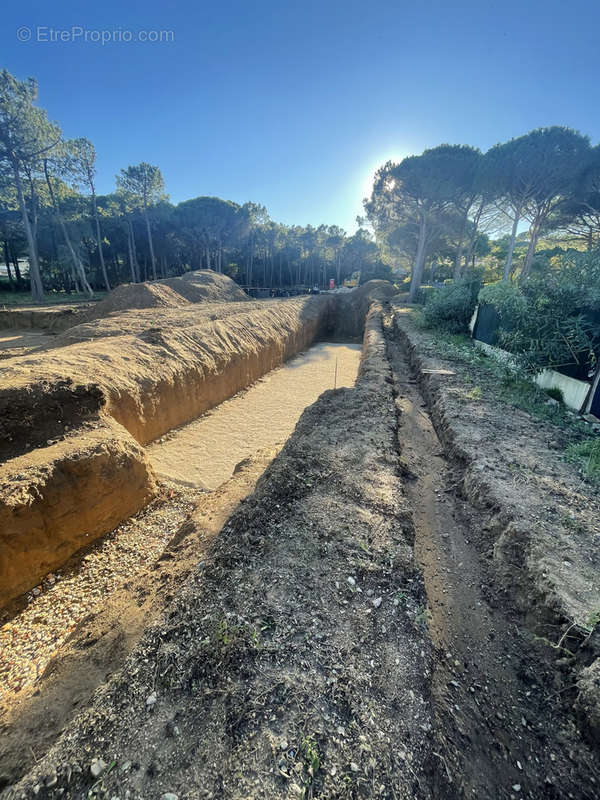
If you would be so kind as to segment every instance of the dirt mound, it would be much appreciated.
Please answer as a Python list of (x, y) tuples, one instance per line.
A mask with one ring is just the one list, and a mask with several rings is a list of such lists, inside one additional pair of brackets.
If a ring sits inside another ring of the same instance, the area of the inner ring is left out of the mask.
[(138, 309), (169, 308), (187, 307), (190, 303), (209, 302), (227, 302), (248, 300), (247, 296), (229, 277), (206, 270), (185, 273), (182, 277), (170, 278), (158, 281), (121, 285), (112, 290), (103, 301), (99, 302), (87, 315), (87, 320), (95, 320), (116, 312)]
[(181, 277), (170, 278), (160, 281), (161, 285), (168, 287), (191, 303), (206, 302), (225, 302), (242, 301), (250, 299), (245, 293), (233, 280), (226, 276), (209, 270), (187, 272)]
[(359, 303), (366, 299), (371, 300), (385, 301), (390, 299), (396, 293), (396, 289), (393, 284), (386, 280), (373, 279), (355, 289), (353, 293), (354, 301)]
[(187, 305), (187, 301), (170, 288), (159, 283), (142, 283), (138, 284), (127, 284), (118, 286), (109, 293), (106, 298), (97, 304), (88, 314), (88, 319), (96, 319), (115, 312), (133, 309), (141, 309), (167, 307), (174, 308)]
[(56, 567), (62, 565), (71, 554), (107, 532), (150, 500), (156, 491), (151, 469), (142, 449), (112, 420), (106, 418), (81, 428), (81, 432), (70, 433), (56, 441), (6, 462), (0, 469), (0, 605), (33, 586), (42, 577)]

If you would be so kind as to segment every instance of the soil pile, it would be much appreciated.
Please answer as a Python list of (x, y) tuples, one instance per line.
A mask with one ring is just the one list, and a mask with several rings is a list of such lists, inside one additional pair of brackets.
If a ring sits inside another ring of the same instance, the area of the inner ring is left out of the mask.
[(161, 307), (174, 308), (187, 305), (187, 301), (167, 286), (156, 283), (141, 283), (137, 284), (126, 284), (118, 286), (109, 293), (106, 298), (95, 305), (86, 316), (88, 320), (103, 318), (111, 313), (134, 309), (161, 308)]
[(200, 270), (186, 273), (183, 276), (161, 280), (159, 283), (170, 288), (175, 292), (190, 302), (194, 303), (203, 302), (209, 302), (214, 303), (248, 301), (249, 299), (245, 292), (232, 280), (227, 276), (208, 270)]
[(364, 322), (371, 302), (375, 301), (382, 302), (388, 301), (396, 291), (395, 287), (389, 281), (381, 280), (371, 280), (349, 292), (337, 294), (338, 308), (335, 326), (335, 336), (344, 339), (361, 336)]
[(88, 312), (87, 320), (101, 319), (116, 312), (138, 309), (181, 308), (193, 303), (205, 302), (218, 303), (249, 300), (247, 296), (229, 277), (206, 270), (185, 273), (182, 277), (171, 278), (157, 281), (121, 285), (112, 290), (105, 299), (98, 303)]

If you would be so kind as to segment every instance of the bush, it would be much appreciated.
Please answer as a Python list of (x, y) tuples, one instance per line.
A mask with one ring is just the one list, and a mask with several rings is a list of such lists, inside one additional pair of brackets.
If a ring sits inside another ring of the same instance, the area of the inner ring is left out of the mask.
[(600, 345), (600, 320), (596, 311), (590, 311), (598, 301), (596, 282), (600, 272), (587, 256), (586, 260), (578, 258), (564, 259), (559, 270), (530, 278), (519, 287), (504, 281), (484, 287), (479, 294), (479, 301), (493, 306), (500, 316), (500, 326), (498, 330), (498, 342), (501, 347), (515, 355), (519, 363), (527, 372), (534, 373), (544, 369), (579, 364), (582, 368), (595, 366)]
[(470, 279), (448, 284), (435, 291), (433, 295), (429, 297), (423, 313), (426, 326), (441, 328), (452, 333), (466, 332), (471, 318), (475, 309), (477, 296), (480, 286), (478, 279)]
[(522, 314), (525, 310), (527, 303), (526, 299), (517, 286), (511, 283), (500, 281), (500, 282), (489, 284), (485, 286), (479, 291), (478, 302), (482, 304), (487, 304), (493, 306), (503, 320), (507, 321), (511, 321)]
[(561, 389), (557, 387), (550, 387), (545, 389), (545, 393), (552, 399), (555, 400), (562, 405), (564, 405), (564, 397), (563, 393)]

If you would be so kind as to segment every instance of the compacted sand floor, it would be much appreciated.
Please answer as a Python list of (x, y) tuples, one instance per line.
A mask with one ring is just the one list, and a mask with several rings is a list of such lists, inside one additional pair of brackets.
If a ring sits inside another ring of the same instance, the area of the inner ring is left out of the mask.
[(158, 477), (196, 488), (215, 489), (231, 476), (236, 464), (261, 449), (284, 443), (293, 430), (303, 410), (314, 402), (322, 392), (329, 389), (354, 386), (360, 360), (361, 348), (360, 344), (320, 343), (266, 375), (250, 387), (224, 402), (198, 419), (162, 437), (146, 449)]

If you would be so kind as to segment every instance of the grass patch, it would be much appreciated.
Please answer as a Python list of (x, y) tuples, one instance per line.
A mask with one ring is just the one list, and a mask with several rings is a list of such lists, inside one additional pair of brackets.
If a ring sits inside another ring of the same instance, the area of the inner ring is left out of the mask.
[(91, 299), (87, 294), (80, 293), (52, 292), (44, 294), (44, 300), (38, 303), (31, 300), (31, 295), (27, 292), (0, 292), (0, 308), (5, 307), (34, 306), (72, 304), (82, 302), (90, 302), (90, 300), (101, 300), (106, 296), (107, 292), (95, 292)]
[(566, 459), (571, 462), (577, 464), (581, 471), (587, 479), (600, 484), (600, 438), (599, 437), (589, 438), (581, 442), (572, 444), (568, 446), (565, 454)]
[[(470, 384), (476, 380), (483, 395), (499, 399), (536, 417), (552, 423), (564, 429), (569, 428), (582, 434), (589, 433), (579, 420), (569, 415), (562, 404), (558, 405), (547, 403), (552, 391), (544, 390), (534, 384), (522, 370), (512, 364), (498, 360), (476, 347), (469, 335), (448, 333), (438, 329), (428, 329), (420, 310), (409, 311), (411, 320), (418, 329), (425, 330), (431, 341), (428, 355), (449, 360), (468, 369), (462, 377)], [(479, 371), (476, 377), (473, 368)]]
[(547, 395), (558, 402), (562, 405), (564, 405), (564, 397), (563, 393), (561, 389), (556, 387), (551, 387), (544, 390)]

